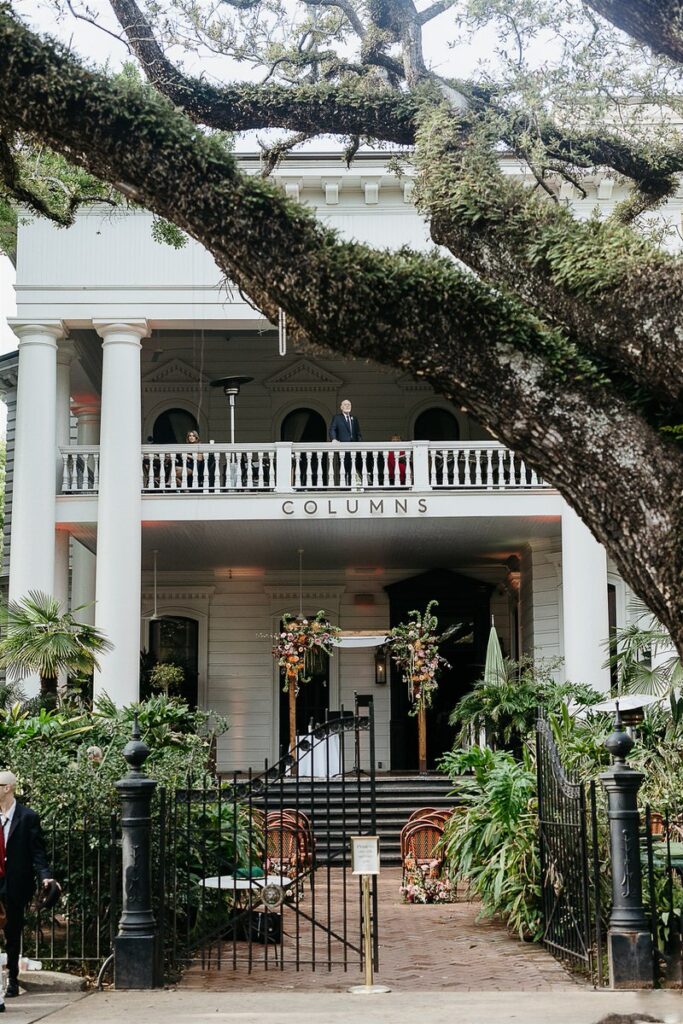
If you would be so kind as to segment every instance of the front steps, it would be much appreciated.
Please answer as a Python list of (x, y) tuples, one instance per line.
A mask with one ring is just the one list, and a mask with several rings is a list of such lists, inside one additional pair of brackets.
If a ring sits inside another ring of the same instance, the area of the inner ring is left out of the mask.
[[(366, 833), (371, 829), (370, 802), (370, 779), (363, 775), (359, 778), (350, 775), (343, 779), (290, 779), (268, 791), (267, 809), (287, 808), (302, 810), (312, 821), (319, 863), (339, 861), (342, 846), (348, 847), (348, 837), (361, 831)], [(433, 773), (421, 776), (381, 775), (376, 776), (376, 831), (380, 838), (381, 862), (383, 866), (400, 865), (400, 831), (412, 812), (423, 807), (450, 808), (458, 803), (457, 796), (449, 796), (454, 786), (444, 775)]]

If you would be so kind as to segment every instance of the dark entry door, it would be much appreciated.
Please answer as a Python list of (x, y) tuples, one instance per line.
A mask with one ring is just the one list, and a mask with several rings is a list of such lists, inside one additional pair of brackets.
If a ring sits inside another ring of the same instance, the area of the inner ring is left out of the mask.
[[(453, 745), (454, 729), (447, 722), (457, 700), (471, 689), (483, 670), (490, 619), (489, 612), (491, 585), (447, 570), (432, 570), (426, 573), (386, 586), (390, 604), (390, 623), (392, 627), (406, 621), (411, 610), (418, 609), (422, 612), (432, 598), (439, 602), (435, 610), (441, 631), (454, 624), (461, 624), (452, 639), (443, 646), (442, 652), (452, 667), (441, 673), (433, 704), (427, 715), (427, 746), (428, 768), (433, 771), (440, 756)], [(391, 663), (391, 717), (390, 730), (392, 770), (418, 771), (417, 722), (409, 713), (411, 707), (407, 687), (398, 668)]]

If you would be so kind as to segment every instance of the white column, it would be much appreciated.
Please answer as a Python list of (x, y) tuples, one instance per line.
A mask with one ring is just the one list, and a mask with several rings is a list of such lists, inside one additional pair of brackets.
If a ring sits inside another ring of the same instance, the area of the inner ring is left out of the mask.
[(68, 611), (69, 585), (69, 530), (60, 528), (55, 531), (55, 553), (53, 594), (60, 604), (63, 612)]
[[(73, 343), (68, 340), (58, 341), (56, 361), (56, 394), (55, 427), (56, 444), (58, 448), (66, 446), (70, 443), (71, 412), (70, 407), (71, 379), (71, 365), (76, 352)], [(68, 608), (69, 566), (69, 531), (59, 529), (55, 535), (55, 560), (53, 592), (65, 612)], [(57, 451), (56, 456), (56, 493), (60, 492), (63, 468), (61, 456)]]
[[(75, 350), (73, 345), (70, 341), (64, 340), (58, 344), (56, 362), (56, 443), (58, 447), (68, 446), (70, 442), (71, 411), (70, 404), (71, 382), (71, 364), (75, 355)], [(56, 476), (57, 494), (61, 486), (63, 468), (61, 457), (57, 452), (56, 461)]]
[(610, 692), (610, 670), (603, 665), (608, 656), (606, 645), (608, 634), (607, 561), (605, 550), (575, 513), (565, 503), (562, 515), (562, 584), (565, 673), (567, 679), (577, 683), (586, 683), (601, 691)]
[(95, 624), (107, 634), (115, 649), (102, 657), (94, 683), (95, 696), (105, 693), (120, 706), (136, 701), (139, 695), (139, 655), (141, 600), (141, 403), (140, 368), (141, 339), (149, 334), (146, 320), (128, 323), (95, 322), (94, 326), (103, 339), (103, 358), (100, 445), (100, 479), (99, 486)]
[[(96, 572), (96, 556), (75, 538), (72, 541), (72, 564), (71, 609), (81, 609), (76, 616), (79, 621), (94, 625), (95, 620)], [(98, 397), (73, 403), (71, 410), (77, 421), (77, 445), (98, 445), (100, 434), (100, 402)]]
[(98, 445), (100, 437), (100, 401), (97, 396), (87, 400), (73, 401), (71, 411), (77, 422), (77, 445)]
[(60, 320), (36, 325), (12, 325), (19, 340), (19, 363), (17, 396), (9, 591), (10, 600), (22, 599), (29, 590), (39, 590), (51, 595), (54, 591), (55, 531), (56, 392), (57, 340), (65, 335)]

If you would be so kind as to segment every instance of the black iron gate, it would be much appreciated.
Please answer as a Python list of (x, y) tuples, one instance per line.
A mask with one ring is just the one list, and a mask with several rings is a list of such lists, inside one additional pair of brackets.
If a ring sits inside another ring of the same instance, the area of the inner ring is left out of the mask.
[(600, 897), (600, 866), (598, 852), (596, 798), (595, 783), (590, 784), (587, 803), (585, 785), (571, 780), (564, 770), (548, 722), (539, 716), (536, 729), (539, 825), (543, 920), (543, 943), (555, 957), (589, 976), (596, 985), (603, 985), (603, 952)]
[[(167, 977), (186, 969), (283, 970), (361, 970), (363, 965), (360, 879), (351, 875), (351, 836), (376, 834), (376, 810), (373, 699), (358, 697), (353, 711), (329, 712), (324, 723), (299, 739), (296, 751), (258, 772), (239, 773), (217, 783), (204, 779), (175, 792), (161, 795), (157, 841), (157, 904)], [(373, 885), (372, 929), (376, 962), (378, 945), (377, 894)]]

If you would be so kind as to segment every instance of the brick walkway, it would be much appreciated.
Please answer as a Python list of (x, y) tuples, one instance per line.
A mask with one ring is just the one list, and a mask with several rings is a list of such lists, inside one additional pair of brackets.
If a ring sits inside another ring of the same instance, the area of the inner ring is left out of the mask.
[[(576, 983), (541, 946), (519, 942), (497, 924), (476, 920), (479, 906), (468, 902), (431, 906), (409, 906), (400, 902), (400, 869), (384, 869), (379, 881), (380, 969), (375, 979), (395, 990), (429, 990), (490, 991), (576, 989)], [(233, 945), (226, 942), (221, 949), (222, 968), (204, 970), (197, 963), (182, 976), (181, 988), (208, 991), (252, 990), (261, 988), (303, 991), (341, 991), (362, 981), (357, 959), (349, 961), (346, 973), (341, 965), (329, 970), (320, 963), (330, 951), (333, 960), (343, 961), (342, 945), (316, 928), (315, 972), (306, 964), (298, 973), (292, 963), (298, 946), (300, 960), (312, 960), (311, 924), (301, 919), (297, 940), (296, 915), (290, 910), (284, 910), (284, 969), (275, 964), (273, 947), (268, 948), (268, 972), (264, 968), (264, 946), (252, 945), (253, 969), (250, 974), (246, 963), (232, 969)], [(329, 926), (340, 935), (343, 931), (342, 902), (338, 897), (342, 882), (338, 875), (329, 894)], [(319, 883), (316, 890), (316, 920), (328, 924), (328, 894)], [(358, 928), (355, 899), (348, 899), (347, 936), (355, 942)], [(248, 943), (237, 943), (238, 956), (248, 957)], [(309, 892), (301, 903), (301, 910), (310, 913), (311, 901)], [(356, 880), (346, 882), (355, 892)]]

